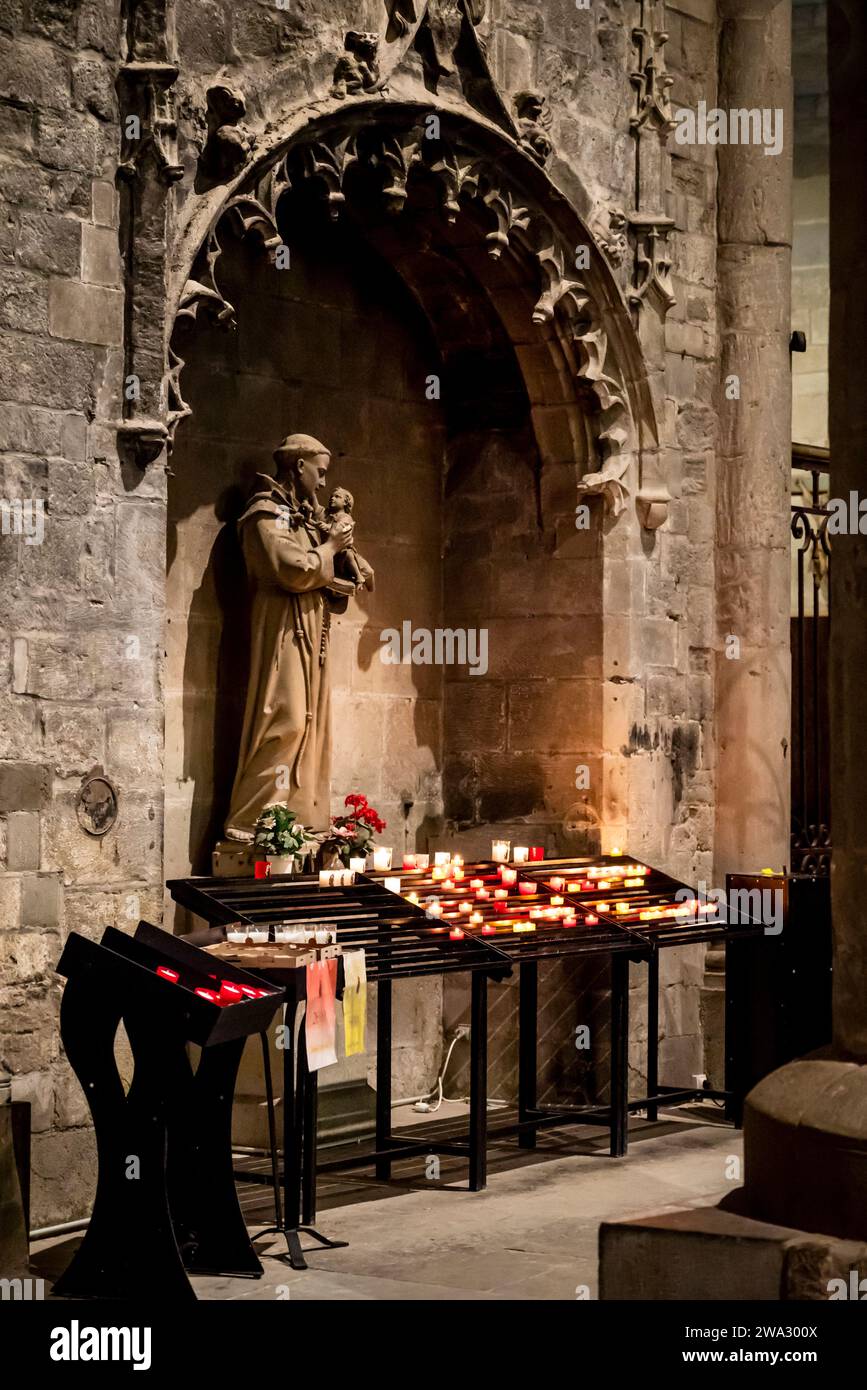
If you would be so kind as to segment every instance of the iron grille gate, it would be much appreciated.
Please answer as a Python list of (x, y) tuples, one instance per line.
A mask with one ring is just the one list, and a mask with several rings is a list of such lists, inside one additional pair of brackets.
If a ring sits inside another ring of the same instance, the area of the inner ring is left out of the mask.
[(829, 774), (828, 648), (830, 620), (830, 547), (828, 534), (829, 450), (807, 446), (793, 446), (791, 502), (792, 568), (791, 639), (792, 661), (792, 789), (791, 872), (826, 876), (830, 870), (831, 846)]

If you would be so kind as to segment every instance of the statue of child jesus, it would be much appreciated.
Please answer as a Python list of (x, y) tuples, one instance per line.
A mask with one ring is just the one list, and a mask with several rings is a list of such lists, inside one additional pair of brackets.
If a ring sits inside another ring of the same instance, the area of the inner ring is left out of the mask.
[[(367, 562), (359, 555), (353, 545), (340, 553), (335, 564), (335, 576), (351, 582), (358, 589), (365, 588), (371, 593), (374, 588), (374, 572)], [(354, 524), (353, 510), (354, 504), (354, 497), (347, 489), (339, 488), (332, 493), (325, 511), (327, 520), (326, 533), (337, 522), (349, 521)]]

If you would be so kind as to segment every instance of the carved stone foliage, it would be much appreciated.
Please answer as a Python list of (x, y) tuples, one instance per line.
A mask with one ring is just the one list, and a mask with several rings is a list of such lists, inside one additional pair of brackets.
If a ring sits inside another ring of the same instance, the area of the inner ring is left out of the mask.
[(629, 224), (625, 212), (619, 207), (611, 205), (596, 210), (591, 222), (591, 228), (600, 247), (613, 267), (618, 268), (625, 262), (629, 249), (627, 230)]
[(674, 80), (666, 72), (664, 49), (669, 37), (665, 29), (664, 0), (639, 0), (639, 20), (632, 32), (637, 61), (630, 78), (636, 92), (636, 108), (631, 118), (633, 129), (651, 125), (664, 137), (674, 128), (669, 101), (669, 92)]
[(234, 179), (248, 161), (253, 148), (253, 142), (241, 123), (246, 111), (245, 99), (241, 91), (225, 84), (216, 84), (207, 91), (207, 139), (198, 163), (197, 192)]
[[(338, 218), (361, 186), (380, 195), (384, 210), (397, 217), (423, 186), (425, 207), (430, 208), (431, 189), (438, 193), (439, 215), (452, 224), (464, 214), (492, 260), (512, 256), (534, 265), (541, 292), (531, 314), (534, 324), (555, 329), (573, 366), (576, 381), (592, 409), (600, 467), (581, 480), (581, 492), (601, 494), (615, 513), (622, 510), (627, 492), (625, 480), (634, 434), (626, 392), (615, 375), (602, 313), (585, 272), (573, 272), (574, 248), (568, 247), (537, 198), (495, 158), (466, 143), (460, 135), (430, 140), (421, 120), (407, 128), (390, 123), (331, 131), (326, 138), (299, 142), (229, 200), (206, 241), (180, 302), (179, 317), (195, 318), (202, 311), (228, 327), (234, 323), (234, 310), (220, 291), (218, 272), (224, 229), (232, 222), (237, 233), (255, 238), (266, 254), (276, 256), (283, 244), (278, 226), (278, 203), (288, 191), (310, 190), (329, 218)], [(171, 428), (190, 411), (180, 392), (181, 358), (174, 352), (168, 379)]]
[(639, 307), (652, 293), (657, 296), (662, 313), (666, 313), (676, 302), (670, 277), (672, 265), (668, 244), (669, 233), (674, 224), (672, 218), (645, 216), (635, 213), (629, 221), (636, 235), (636, 281), (628, 296), (630, 303)]
[(487, 14), (487, 0), (387, 0), (388, 23), (380, 57), (384, 81), (412, 49), (418, 56), (427, 88), (435, 94), (448, 89), (516, 138), (516, 124), (492, 76), (484, 43), (477, 31)]

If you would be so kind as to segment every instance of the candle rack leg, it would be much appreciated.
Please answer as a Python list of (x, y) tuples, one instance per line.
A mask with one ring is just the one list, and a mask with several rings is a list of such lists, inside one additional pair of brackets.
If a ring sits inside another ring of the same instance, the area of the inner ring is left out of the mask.
[(472, 972), (471, 995), (471, 1032), (470, 1036), (471, 1056), (469, 1140), (470, 1150), (469, 1187), (472, 1192), (485, 1189), (487, 1172), (487, 996), (488, 980), (483, 971)]
[[(653, 1099), (658, 1094), (659, 1024), (659, 952), (654, 950), (648, 962), (647, 1043), (647, 1095)], [(658, 1104), (652, 1099), (648, 1103), (646, 1115), (649, 1121), (656, 1121), (658, 1117)]]
[[(533, 960), (521, 964), (519, 975), (519, 1060), (518, 1099), (519, 1121), (525, 1124), (537, 1107), (538, 1005), (538, 964)], [(537, 1131), (534, 1126), (519, 1130), (518, 1146), (525, 1149), (536, 1149)]]
[(628, 1008), (629, 960), (623, 953), (613, 954), (611, 961), (611, 1037), (610, 1114), (610, 1152), (612, 1157), (622, 1157), (627, 1153), (628, 1139), (627, 1129), (628, 1119)]

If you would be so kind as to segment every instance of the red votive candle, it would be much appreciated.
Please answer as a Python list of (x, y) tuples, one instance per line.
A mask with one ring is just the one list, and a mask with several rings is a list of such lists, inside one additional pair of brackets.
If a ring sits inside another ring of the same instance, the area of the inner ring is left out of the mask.
[(179, 982), (179, 972), (165, 966), (159, 966), (156, 971), (157, 975), (173, 983)]
[(507, 901), (503, 900), (497, 900), (494, 904), (494, 908), (496, 912), (505, 913), (509, 911), (509, 905)]
[(417, 856), (414, 854), (404, 854), (402, 858), (402, 867), (406, 870), (414, 870), (417, 866)]
[(270, 877), (271, 873), (271, 867), (270, 862), (266, 860), (256, 861), (254, 865), (254, 875), (256, 879), (264, 879)]
[(223, 1002), (230, 1003), (235, 1003), (243, 1000), (243, 990), (235, 983), (224, 980), (220, 982), (220, 998)]
[(499, 872), (503, 885), (507, 887), (514, 886), (517, 881), (517, 870), (505, 866), (501, 866)]
[(588, 913), (585, 918), (586, 923), (590, 925), (597, 925), (599, 920), (598, 916), (592, 913)]
[(457, 940), (463, 939), (465, 935), (464, 931), (460, 927), (456, 926), (449, 931), (450, 939)]
[(531, 896), (537, 894), (537, 888), (536, 884), (530, 881), (521, 881), (518, 885), (518, 891), (520, 895), (527, 896)]
[(571, 916), (565, 916), (562, 920), (562, 924), (564, 928), (573, 927), (577, 925), (577, 917), (569, 915)]
[(532, 862), (536, 862), (543, 861), (545, 857), (544, 846), (531, 846), (529, 850), (529, 860)]
[(220, 1005), (221, 1001), (218, 995), (212, 990), (204, 988), (196, 988), (194, 992), (198, 996), (214, 1004)]
[(244, 985), (240, 987), (244, 998), (253, 999), (260, 997), (262, 991), (249, 986)]
[(489, 935), (496, 934), (496, 926), (492, 923), (485, 923), (482, 928), (482, 935)]

